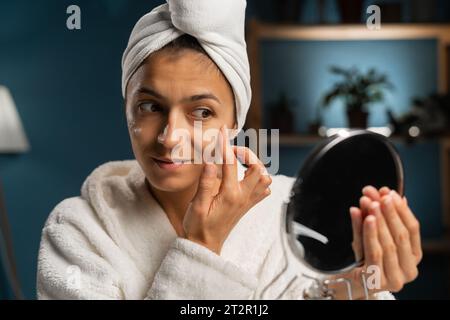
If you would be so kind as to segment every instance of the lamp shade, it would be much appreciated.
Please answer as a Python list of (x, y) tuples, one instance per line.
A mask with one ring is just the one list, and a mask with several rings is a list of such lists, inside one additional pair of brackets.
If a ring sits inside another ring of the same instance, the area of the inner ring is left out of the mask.
[(22, 153), (29, 150), (29, 144), (13, 99), (8, 89), (4, 86), (0, 86), (0, 153)]

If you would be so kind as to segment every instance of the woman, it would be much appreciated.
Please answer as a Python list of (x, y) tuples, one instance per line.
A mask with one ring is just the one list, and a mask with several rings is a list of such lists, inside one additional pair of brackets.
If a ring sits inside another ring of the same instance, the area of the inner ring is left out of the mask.
[[(287, 199), (294, 179), (282, 175), (268, 176), (262, 164), (249, 149), (230, 146), (229, 128), (235, 128), (233, 136), (242, 128), (251, 96), (244, 36), (245, 0), (201, 0), (197, 1), (169, 0), (167, 4), (157, 7), (136, 24), (124, 54), (122, 86), (131, 142), (136, 160), (106, 163), (95, 170), (83, 184), (80, 197), (67, 199), (57, 205), (49, 217), (43, 231), (38, 264), (38, 298), (46, 299), (302, 299), (304, 290), (312, 284), (305, 275), (307, 271), (290, 255), (285, 256), (280, 233), (280, 219), (282, 204)], [(372, 298), (389, 299), (393, 297), (386, 291), (398, 291), (417, 276), (417, 265), (421, 258), (420, 238), (417, 221), (405, 201), (393, 191), (368, 187), (363, 190), (360, 208), (351, 208), (355, 253), (365, 251), (366, 265), (344, 276), (358, 279), (365, 267), (376, 264), (382, 270), (381, 285), (370, 292)], [(219, 131), (211, 161), (191, 162), (196, 154), (208, 148), (206, 139), (194, 140), (199, 124), (202, 132), (213, 130)], [(344, 289), (336, 285), (335, 289), (337, 298), (345, 298)], [(298, 264), (273, 281), (289, 264)], [(362, 298), (361, 287), (354, 289), (354, 296)], [(247, 170), (240, 162), (248, 164)], [(180, 145), (185, 152), (178, 152)]]

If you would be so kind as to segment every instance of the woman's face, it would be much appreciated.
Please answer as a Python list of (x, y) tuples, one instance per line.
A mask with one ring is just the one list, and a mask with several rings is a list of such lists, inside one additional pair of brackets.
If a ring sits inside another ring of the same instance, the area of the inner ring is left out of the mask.
[[(153, 54), (142, 64), (129, 81), (127, 88), (126, 101), (126, 113), (131, 141), (134, 154), (152, 187), (162, 191), (173, 192), (185, 190), (197, 184), (204, 165), (194, 161), (195, 150), (203, 150), (212, 142), (205, 139), (198, 139), (198, 128), (194, 140), (194, 125), (202, 127), (202, 131), (213, 129), (219, 130), (224, 124), (229, 128), (233, 128), (235, 124), (235, 114), (233, 93), (231, 87), (222, 74), (208, 57), (196, 51), (187, 49), (177, 53), (166, 52), (164, 49)], [(174, 165), (166, 164), (156, 159), (189, 160), (191, 164)], [(185, 137), (180, 141), (180, 135)]]

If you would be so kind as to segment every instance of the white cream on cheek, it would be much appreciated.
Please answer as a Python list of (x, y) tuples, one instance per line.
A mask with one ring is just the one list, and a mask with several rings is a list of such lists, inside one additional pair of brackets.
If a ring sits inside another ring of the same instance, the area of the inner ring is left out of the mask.
[(127, 124), (130, 132), (136, 137), (140, 135), (142, 131), (142, 128), (136, 125), (136, 122), (133, 116), (131, 111), (127, 110), (126, 116), (127, 118)]
[(132, 131), (135, 136), (141, 135), (139, 134), (142, 132), (142, 128), (138, 127), (139, 128), (133, 128), (133, 131)]

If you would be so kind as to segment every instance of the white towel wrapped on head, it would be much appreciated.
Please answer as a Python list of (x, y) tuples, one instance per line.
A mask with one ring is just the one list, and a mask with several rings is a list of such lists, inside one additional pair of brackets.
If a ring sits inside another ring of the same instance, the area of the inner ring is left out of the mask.
[(160, 5), (144, 16), (137, 22), (131, 34), (128, 45), (124, 53), (122, 61), (122, 93), (125, 98), (127, 84), (133, 74), (147, 57), (152, 53), (160, 49), (183, 34), (188, 34), (196, 38), (227, 79), (233, 90), (236, 104), (237, 132), (243, 127), (251, 99), (250, 74), (245, 38), (245, 18), (246, 0), (167, 0), (166, 4)]

